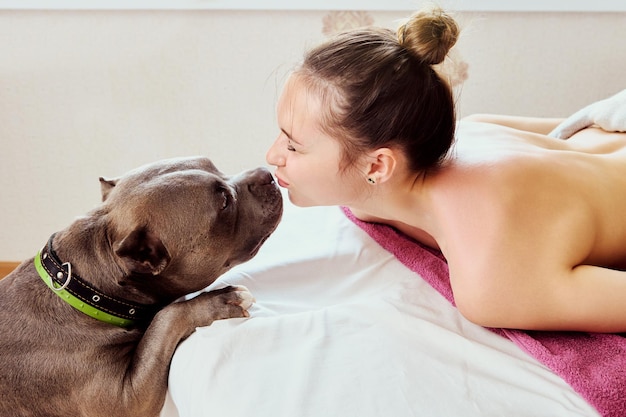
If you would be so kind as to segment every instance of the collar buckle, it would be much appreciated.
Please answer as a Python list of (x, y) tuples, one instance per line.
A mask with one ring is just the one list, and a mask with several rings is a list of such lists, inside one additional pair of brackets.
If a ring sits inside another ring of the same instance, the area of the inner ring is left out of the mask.
[(42, 279), (50, 289), (62, 299), (76, 309), (91, 317), (107, 323), (116, 325), (120, 327), (128, 327), (143, 323), (149, 323), (160, 308), (159, 306), (141, 304), (108, 295), (93, 286), (72, 271), (72, 266), (70, 262), (61, 263), (52, 247), (54, 233), (44, 247), (37, 255), (34, 261), (36, 269)]

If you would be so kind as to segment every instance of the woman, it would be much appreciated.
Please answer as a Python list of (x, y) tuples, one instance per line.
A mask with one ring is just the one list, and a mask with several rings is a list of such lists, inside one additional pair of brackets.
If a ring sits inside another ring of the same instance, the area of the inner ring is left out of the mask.
[(361, 220), (390, 224), (425, 245), (441, 250), (447, 260), (457, 309), (468, 319), (483, 326), (541, 330), (571, 330), (609, 332), (626, 332), (626, 271), (626, 226), (626, 135), (588, 127), (564, 142), (547, 136), (560, 120), (480, 116), (461, 121), (455, 129), (454, 105), (450, 88), (436, 73), (432, 66), (441, 63), (460, 33), (456, 22), (440, 9), (420, 11), (395, 33), (382, 29), (364, 29), (342, 34), (311, 50), (288, 80), (278, 104), (279, 135), (267, 154), (267, 161), (276, 167), (277, 182), (288, 190), (291, 201), (298, 206), (337, 205), (347, 206)]

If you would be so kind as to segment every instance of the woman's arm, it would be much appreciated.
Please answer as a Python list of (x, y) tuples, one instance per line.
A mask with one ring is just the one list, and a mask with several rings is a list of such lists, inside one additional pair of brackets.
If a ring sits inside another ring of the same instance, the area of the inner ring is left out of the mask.
[(464, 121), (469, 121), (487, 123), (501, 125), (520, 130), (547, 135), (551, 131), (565, 119), (559, 118), (547, 118), (531, 117), (513, 116), (490, 114), (475, 114), (463, 118)]

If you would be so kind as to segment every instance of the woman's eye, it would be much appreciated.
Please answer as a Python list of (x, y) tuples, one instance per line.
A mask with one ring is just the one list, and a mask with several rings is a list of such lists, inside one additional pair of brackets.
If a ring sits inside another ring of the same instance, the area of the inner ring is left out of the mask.
[(288, 141), (287, 148), (288, 151), (295, 152), (296, 150), (291, 143), (291, 141)]

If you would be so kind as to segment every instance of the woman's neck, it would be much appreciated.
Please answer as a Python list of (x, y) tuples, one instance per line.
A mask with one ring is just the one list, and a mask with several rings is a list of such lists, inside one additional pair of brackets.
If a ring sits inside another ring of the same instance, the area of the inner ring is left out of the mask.
[(432, 215), (434, 211), (428, 191), (428, 181), (426, 176), (421, 175), (417, 177), (408, 177), (400, 181), (390, 181), (376, 185), (375, 190), (359, 204), (349, 207), (353, 214), (359, 219), (364, 221), (382, 223), (390, 225), (427, 246), (438, 249), (436, 238), (438, 228), (436, 218)]

